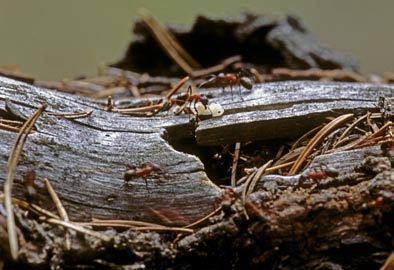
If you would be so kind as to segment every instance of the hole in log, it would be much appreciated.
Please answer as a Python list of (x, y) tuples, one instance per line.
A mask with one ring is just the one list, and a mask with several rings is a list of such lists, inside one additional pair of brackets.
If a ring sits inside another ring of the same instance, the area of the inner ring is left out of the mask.
[[(235, 144), (220, 145), (212, 146), (200, 146), (193, 137), (176, 140), (170, 140), (169, 143), (175, 150), (190, 154), (198, 157), (204, 165), (205, 171), (211, 181), (219, 186), (229, 186), (231, 181), (231, 175), (234, 153)], [(275, 159), (279, 151), (283, 151), (288, 150), (292, 140), (288, 139), (289, 140), (269, 140), (249, 142), (242, 143), (237, 168), (237, 174), (236, 179), (239, 179), (245, 175), (245, 169), (247, 169), (261, 166), (270, 160)]]

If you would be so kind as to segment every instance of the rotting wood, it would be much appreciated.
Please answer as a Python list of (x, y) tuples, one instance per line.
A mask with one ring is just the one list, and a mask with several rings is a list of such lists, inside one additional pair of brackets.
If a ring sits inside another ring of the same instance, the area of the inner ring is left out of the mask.
[[(239, 270), (245, 267), (249, 269), (314, 269), (325, 266), (335, 266), (335, 268), (322, 268), (327, 269), (363, 269), (367, 265), (369, 269), (378, 269), (391, 250), (391, 235), (394, 182), (394, 173), (389, 169), (375, 176), (369, 172), (349, 173), (347, 180), (335, 186), (298, 188), (287, 179), (283, 182), (270, 180), (267, 176), (262, 177), (260, 184), (261, 191), (251, 194), (246, 203), (245, 208), (251, 220), (246, 225), (240, 216), (228, 214), (227, 218), (218, 219), (218, 223), (206, 227), (194, 234), (183, 238), (177, 246), (182, 255), (177, 257), (178, 261), (186, 260), (195, 262), (208, 261), (202, 258), (217, 258), (220, 254), (231, 261), (217, 260), (214, 264)], [(199, 264), (195, 269), (209, 268), (214, 266), (208, 262)], [(373, 203), (380, 196), (385, 196), (381, 205), (375, 207)], [(232, 208), (234, 212), (240, 211), (236, 202)], [(336, 156), (348, 156), (343, 153), (336, 153)], [(211, 246), (212, 241), (217, 244)], [(213, 234), (217, 237), (212, 239)], [(326, 159), (331, 160), (331, 156)]]
[[(283, 17), (259, 16), (252, 13), (243, 13), (238, 16), (230, 16), (223, 18), (213, 18), (205, 16), (198, 16), (190, 28), (172, 26), (167, 28), (169, 33), (173, 35), (185, 49), (191, 55), (204, 67), (212, 66), (235, 54), (241, 55), (244, 61), (255, 64), (259, 70), (269, 71), (273, 68), (284, 67), (295, 69), (307, 69), (311, 68), (357, 70), (356, 64), (354, 59), (344, 54), (332, 51), (318, 42), (297, 17), (291, 15)], [(130, 42), (127, 52), (123, 58), (113, 66), (123, 69), (139, 72), (147, 72), (152, 75), (169, 76), (183, 76), (185, 71), (189, 74), (190, 69), (180, 68), (180, 64), (173, 65), (173, 60), (159, 47), (170, 42), (157, 42), (152, 36), (150, 27), (141, 22), (137, 22), (134, 26), (135, 39)], [(177, 51), (174, 47), (169, 47), (175, 56)]]

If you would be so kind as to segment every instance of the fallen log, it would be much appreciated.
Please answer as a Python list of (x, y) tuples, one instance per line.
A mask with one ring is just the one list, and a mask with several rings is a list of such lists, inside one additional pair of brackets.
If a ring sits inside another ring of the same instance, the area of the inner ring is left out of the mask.
[[(65, 235), (57, 223), (37, 222), (15, 209), (17, 224), (25, 238), (20, 249), (20, 262), (35, 266), (64, 266), (81, 267), (86, 261), (108, 268), (125, 267), (158, 269), (181, 266), (190, 269), (219, 267), (259, 269), (263, 267), (282, 269), (343, 269), (347, 267), (357, 267), (368, 260), (372, 268), (383, 262), (391, 246), (387, 235), (392, 231), (390, 212), (393, 206), (394, 180), (389, 158), (379, 148), (344, 151), (316, 158), (309, 169), (317, 168), (321, 163), (341, 169), (338, 178), (306, 185), (300, 181), (301, 174), (293, 176), (263, 176), (257, 186), (260, 190), (252, 194), (244, 201), (238, 198), (237, 191), (231, 195), (222, 195), (221, 190), (206, 175), (201, 161), (195, 156), (174, 150), (170, 143), (184, 138), (193, 139), (195, 128), (196, 144), (188, 147), (284, 137), (296, 137), (322, 122), (328, 116), (336, 116), (344, 113), (374, 111), (380, 95), (391, 96), (394, 91), (392, 86), (364, 84), (305, 82), (274, 83), (258, 85), (251, 92), (240, 97), (214, 90), (212, 101), (221, 103), (225, 109), (225, 116), (201, 121), (196, 128), (189, 120), (189, 115), (174, 115), (164, 112), (150, 117), (122, 115), (104, 110), (105, 102), (59, 93), (0, 77), (0, 104), (3, 116), (23, 121), (44, 103), (49, 105), (36, 124), (34, 132), (29, 135), (19, 161), (12, 196), (27, 201), (23, 177), (27, 171), (34, 169), (38, 196), (33, 203), (51, 211), (55, 208), (41, 180), (45, 178), (49, 179), (74, 224), (97, 219), (153, 222), (169, 226), (186, 225), (205, 216), (221, 206), (212, 219), (206, 220), (202, 229), (179, 228), (175, 232), (193, 234), (176, 239), (158, 233), (163, 227), (151, 227), (150, 232), (141, 232), (135, 228), (121, 233), (108, 228), (100, 237), (94, 234), (71, 234), (71, 249), (64, 249)], [(17, 133), (1, 128), (0, 167), (4, 169)], [(132, 164), (141, 169), (144, 163), (157, 164), (160, 169), (154, 170), (144, 180), (141, 176), (125, 182), (125, 174)], [(375, 171), (362, 162), (367, 156), (382, 157), (384, 170)], [(58, 115), (85, 112), (94, 111), (82, 118), (68, 119)], [(6, 241), (1, 241), (0, 252), (8, 259)], [(0, 239), (7, 239), (4, 225), (0, 219)], [(344, 251), (355, 256), (342, 260), (339, 255)], [(5, 176), (0, 173), (0, 185), (4, 186)], [(139, 104), (143, 100), (133, 100), (128, 105)], [(91, 229), (98, 224), (89, 223)], [(0, 217), (6, 216), (1, 210)]]

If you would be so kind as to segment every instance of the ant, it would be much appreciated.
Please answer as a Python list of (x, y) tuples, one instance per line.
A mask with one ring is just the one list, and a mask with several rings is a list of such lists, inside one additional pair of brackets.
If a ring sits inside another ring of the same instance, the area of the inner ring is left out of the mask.
[(214, 84), (219, 87), (222, 87), (223, 91), (225, 87), (230, 86), (231, 94), (233, 100), (233, 94), (232, 87), (238, 85), (239, 87), (239, 94), (242, 100), (243, 100), (241, 93), (241, 86), (247, 89), (248, 90), (252, 90), (253, 86), (253, 82), (252, 79), (247, 76), (245, 76), (245, 73), (249, 73), (245, 70), (243, 70), (235, 74), (229, 73), (220, 73), (217, 75), (212, 74), (208, 80), (204, 82), (199, 85), (200, 88), (206, 85), (213, 84)]
[(377, 209), (382, 205), (384, 201), (384, 197), (382, 196), (378, 196), (376, 199), (371, 201), (367, 203), (367, 206), (372, 209)]
[[(204, 113), (208, 111), (209, 114), (213, 114), (211, 110), (208, 105), (209, 101), (207, 97), (202, 95), (198, 95), (192, 94), (192, 88), (190, 85), (187, 90), (186, 94), (185, 94), (178, 96), (175, 102), (179, 102), (179, 101), (183, 102), (182, 106), (175, 111), (175, 113), (177, 116), (180, 112), (185, 111), (185, 107), (188, 103), (189, 106), (188, 111), (189, 114), (193, 113), (194, 114), (196, 114), (196, 118), (198, 119), (199, 114)], [(190, 109), (193, 104), (194, 112)], [(197, 105), (201, 104), (199, 107)]]
[(196, 104), (199, 102), (203, 105), (205, 109), (208, 109), (208, 102), (209, 102), (208, 98), (202, 95), (193, 95), (192, 92), (192, 88), (190, 85), (187, 90), (186, 94), (181, 95), (177, 97), (177, 101), (178, 100), (184, 101), (184, 104), (189, 103), (189, 107), (193, 103), (195, 111), (195, 112), (199, 112), (198, 111), (196, 107)]
[(36, 174), (35, 173), (34, 169), (29, 169), (27, 170), (26, 170), (24, 175), (23, 176), (25, 186), (26, 190), (26, 196), (28, 201), (33, 201), (37, 196), (37, 191), (34, 184)]
[(217, 197), (217, 202), (221, 204), (222, 211), (227, 215), (230, 214), (231, 210), (231, 207), (239, 196), (232, 188), (227, 188), (223, 190), (221, 195), (218, 199)]
[(333, 168), (328, 167), (327, 165), (321, 164), (320, 165), (320, 169), (322, 170), (318, 171), (314, 170), (314, 171), (302, 174), (300, 177), (300, 183), (303, 184), (308, 180), (311, 180), (315, 182), (325, 179), (329, 177), (334, 178), (338, 177), (339, 173), (339, 171)]
[(159, 166), (155, 164), (150, 162), (145, 162), (147, 163), (143, 163), (138, 169), (137, 167), (133, 165), (127, 164), (126, 165), (128, 169), (125, 173), (124, 175), (124, 179), (127, 183), (128, 182), (133, 179), (136, 178), (140, 177), (144, 179), (148, 192), (150, 192), (147, 181), (147, 177), (154, 171), (158, 172), (162, 172), (162, 170)]

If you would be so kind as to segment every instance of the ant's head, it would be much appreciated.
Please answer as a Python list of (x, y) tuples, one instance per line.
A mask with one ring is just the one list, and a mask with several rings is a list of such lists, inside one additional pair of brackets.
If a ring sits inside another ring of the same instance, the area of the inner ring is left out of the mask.
[(201, 95), (201, 97), (200, 101), (204, 106), (206, 108), (208, 104), (209, 101), (207, 97), (203, 95)]

